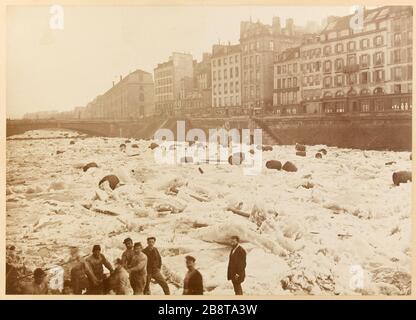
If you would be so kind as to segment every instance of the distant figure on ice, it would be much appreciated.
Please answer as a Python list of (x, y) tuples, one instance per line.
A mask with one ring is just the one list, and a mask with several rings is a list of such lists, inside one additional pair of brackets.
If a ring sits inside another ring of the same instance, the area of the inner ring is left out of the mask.
[(245, 280), (246, 257), (246, 252), (239, 243), (239, 236), (231, 236), (231, 243), (232, 249), (229, 256), (229, 260), (227, 276), (228, 280), (231, 280), (233, 285), (234, 289), (236, 295), (242, 295), (243, 293), (241, 283)]
[(71, 258), (74, 262), (73, 266), (70, 271), (71, 285), (73, 294), (82, 294), (82, 292), (88, 288), (88, 280), (87, 276), (88, 272), (88, 267), (85, 261), (85, 259), (80, 256), (79, 248), (73, 248), (71, 251)]
[(165, 280), (160, 271), (162, 263), (161, 257), (156, 247), (154, 246), (156, 241), (156, 237), (150, 237), (146, 239), (148, 245), (143, 251), (146, 255), (148, 259), (147, 264), (147, 279), (145, 289), (145, 294), (150, 294), (150, 282), (152, 278), (161, 286), (163, 290), (165, 295), (169, 295), (170, 293), (169, 288)]
[(106, 279), (104, 275), (104, 266), (113, 274), (113, 268), (111, 264), (105, 257), (101, 252), (101, 248), (100, 245), (94, 245), (93, 247), (92, 254), (85, 260), (88, 265), (88, 269), (91, 270), (88, 274), (89, 288), (88, 286), (87, 294), (104, 294), (104, 283)]
[(147, 277), (147, 273), (146, 269), (148, 257), (142, 252), (142, 246), (140, 242), (136, 242), (134, 245), (134, 256), (132, 257), (131, 266), (126, 269), (130, 276), (130, 282), (133, 289), (134, 295), (140, 295), (144, 294), (144, 290), (146, 282)]
[(22, 294), (39, 295), (43, 295), (48, 294), (48, 283), (47, 279), (46, 274), (41, 268), (38, 268), (34, 270), (33, 278), (33, 282), (23, 285), (22, 290)]
[(130, 265), (134, 254), (133, 242), (131, 238), (126, 238), (123, 242), (126, 248), (126, 250), (122, 253), (121, 262), (124, 268), (129, 268)]
[(195, 263), (196, 259), (192, 256), (186, 256), (185, 258), (186, 262), (186, 266), (188, 269), (188, 271), (185, 276), (184, 281), (184, 286), (183, 295), (203, 295), (203, 279), (201, 274), (195, 267)]
[(110, 280), (110, 287), (114, 292), (115, 294), (120, 295), (130, 295), (134, 292), (133, 291), (131, 287), (129, 278), (129, 274), (124, 267), (121, 259), (117, 258), (114, 262), (114, 264), (115, 268)]

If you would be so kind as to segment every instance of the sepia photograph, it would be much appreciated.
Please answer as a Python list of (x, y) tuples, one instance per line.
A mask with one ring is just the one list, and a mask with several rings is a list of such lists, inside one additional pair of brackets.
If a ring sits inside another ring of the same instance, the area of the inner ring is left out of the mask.
[(181, 4), (57, 4), (6, 5), (5, 124), (5, 256), (4, 293), (8, 296), (143, 296), (163, 298), (168, 295), (189, 299), (203, 297), (379, 297), (412, 295), (412, 147), (413, 7), (408, 5), (327, 4), (321, 5), (261, 4), (211, 4), (192, 2)]

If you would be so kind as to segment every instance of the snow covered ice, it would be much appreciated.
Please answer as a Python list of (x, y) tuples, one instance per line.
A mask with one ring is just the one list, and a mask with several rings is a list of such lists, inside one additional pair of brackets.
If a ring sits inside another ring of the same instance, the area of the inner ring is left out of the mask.
[[(323, 146), (307, 146), (306, 157), (296, 156), (294, 146), (274, 146), (272, 151), (262, 152), (263, 167), (259, 175), (244, 175), (242, 167), (228, 164), (198, 164), (186, 163), (174, 165), (157, 164), (149, 141), (121, 138), (85, 137), (72, 132), (39, 130), (8, 138), (7, 145), (7, 245), (13, 245), (29, 271), (37, 267), (46, 268), (69, 260), (71, 247), (79, 247), (83, 254), (89, 254), (94, 244), (101, 244), (104, 254), (111, 261), (120, 256), (124, 248), (123, 239), (128, 237), (145, 244), (147, 236), (155, 236), (163, 261), (162, 273), (167, 277), (172, 294), (181, 294), (183, 278), (186, 272), (184, 257), (189, 254), (196, 258), (197, 267), (204, 277), (205, 295), (234, 294), (231, 282), (227, 281), (226, 272), (229, 251), (228, 240), (231, 235), (239, 235), (247, 252), (246, 280), (243, 285), (245, 295), (287, 295), (304, 294), (327, 295), (366, 294), (386, 295), (411, 294), (411, 182), (393, 186), (392, 172), (411, 169), (410, 152), (366, 151)], [(265, 162), (274, 159), (282, 162), (291, 161), (298, 168), (297, 173), (266, 169)], [(105, 175), (115, 174), (121, 181), (114, 191), (106, 184), (100, 189), (97, 184)], [(324, 147), (329, 153), (316, 160), (315, 154)], [(249, 218), (233, 213), (230, 208), (249, 213)], [(152, 294), (162, 294), (160, 286), (152, 284)], [(83, 166), (91, 162), (98, 164), (84, 172)], [(119, 150), (122, 143), (126, 143), (126, 151)]]

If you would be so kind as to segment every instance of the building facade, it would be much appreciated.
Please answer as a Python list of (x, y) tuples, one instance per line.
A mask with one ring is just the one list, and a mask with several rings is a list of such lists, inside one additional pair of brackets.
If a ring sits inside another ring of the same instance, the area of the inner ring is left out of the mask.
[(300, 102), (300, 83), (299, 85), (300, 77), (300, 47), (286, 49), (286, 50), (279, 54), (276, 62), (274, 65), (274, 82), (273, 105), (273, 112), (280, 115), (295, 114), (302, 112)]
[(260, 22), (242, 21), (240, 27), (240, 42), (242, 54), (242, 91), (243, 89), (242, 102), (243, 108), (259, 112), (272, 110), (273, 100), (273, 63), (278, 54), (286, 49), (300, 44), (301, 39), (300, 34), (296, 32), (292, 19), (287, 19), (285, 28), (281, 28), (279, 17), (274, 17), (272, 25), (267, 25)]
[(241, 108), (241, 54), (240, 45), (233, 45), (229, 44), (227, 45), (214, 45), (212, 49), (211, 67), (212, 73), (212, 105), (214, 109), (223, 108)]
[(211, 61), (212, 53), (204, 53), (201, 62), (196, 63), (194, 67), (194, 82), (195, 90), (201, 101), (200, 102), (201, 113), (210, 113), (212, 108), (212, 76)]
[[(299, 48), (288, 49), (278, 56), (274, 66), (274, 83), (273, 112), (284, 115), (299, 113), (309, 113), (313, 114), (322, 113), (371, 112), (375, 111), (408, 110), (412, 107), (412, 21), (413, 13), (411, 7), (382, 7), (364, 11), (363, 25), (358, 28), (351, 29), (350, 22), (353, 16), (339, 17), (328, 17), (327, 25), (319, 35), (305, 35)], [(298, 89), (294, 84), (293, 76), (288, 88), (289, 74), (289, 68), (292, 64), (292, 73), (297, 62), (299, 66), (298, 82), (300, 95), (295, 94)], [(296, 57), (299, 49), (299, 58)]]
[(116, 83), (113, 82), (113, 86), (103, 94), (99, 96), (91, 103), (92, 112), (94, 118), (111, 119), (117, 119), (132, 120), (154, 115), (154, 86), (152, 74), (141, 70), (137, 70), (124, 77), (120, 76), (120, 81)]
[(387, 86), (387, 92), (390, 96), (387, 105), (376, 105), (377, 108), (382, 108), (387, 109), (391, 106), (395, 110), (404, 108), (407, 109), (412, 105), (412, 84), (413, 66), (412, 62), (413, 40), (413, 14), (412, 7), (405, 7), (401, 9), (391, 9), (390, 20), (387, 26), (387, 56), (390, 60), (389, 67), (385, 72), (390, 73), (390, 82)]
[(211, 53), (204, 53), (201, 62), (194, 61), (193, 70), (193, 77), (184, 77), (180, 82), (180, 99), (178, 103), (182, 114), (191, 116), (195, 115), (210, 114), (212, 107), (211, 93), (212, 95), (211, 86)]
[(310, 21), (305, 27), (294, 26), (293, 19), (286, 19), (285, 28), (281, 26), (279, 17), (273, 17), (272, 25), (249, 21), (241, 21), (239, 45), (213, 45), (211, 54), (204, 54), (201, 62), (195, 62), (191, 54), (174, 52), (167, 61), (159, 64), (154, 69), (154, 83), (151, 74), (141, 70), (135, 71), (116, 83), (106, 92), (98, 96), (84, 107), (54, 114), (29, 114), (25, 117), (57, 117), (81, 119), (135, 119), (154, 115), (190, 114), (194, 115), (215, 114), (224, 115), (262, 113), (273, 113), (281, 115), (308, 114), (342, 114), (350, 112), (375, 112), (407, 110), (412, 109), (412, 85), (413, 11), (411, 6), (384, 6), (363, 11), (363, 23), (354, 23), (355, 15), (341, 17), (329, 16), (322, 26)]
[(180, 112), (181, 104), (181, 82), (185, 77), (189, 77), (193, 78), (193, 58), (191, 54), (174, 52), (167, 62), (158, 64), (154, 71), (154, 76), (155, 82), (154, 86), (155, 96), (155, 104), (156, 114), (165, 115), (172, 115)]
[(300, 71), (301, 75), (299, 80), (300, 84), (300, 93), (301, 107), (299, 111), (306, 113), (311, 113), (315, 114), (321, 112), (322, 84), (322, 49), (319, 36), (315, 35), (312, 35), (305, 38), (300, 48)]
[(322, 61), (322, 112), (327, 113), (362, 112), (383, 111), (402, 108), (407, 110), (411, 104), (412, 68), (411, 52), (412, 44), (412, 7), (395, 6), (393, 7), (384, 7), (364, 11), (364, 22), (362, 28), (351, 29), (350, 22), (352, 16), (342, 17), (330, 22), (320, 35), (320, 40), (323, 52)]

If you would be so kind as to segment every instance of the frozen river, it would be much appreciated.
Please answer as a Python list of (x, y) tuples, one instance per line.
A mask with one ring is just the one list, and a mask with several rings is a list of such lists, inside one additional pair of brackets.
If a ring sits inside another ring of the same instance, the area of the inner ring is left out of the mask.
[[(181, 286), (186, 270), (184, 257), (189, 254), (196, 258), (197, 267), (202, 274), (207, 295), (233, 294), (232, 284), (226, 278), (229, 248), (226, 244), (230, 235), (239, 235), (247, 252), (247, 276), (243, 285), (244, 293), (249, 295), (338, 294), (410, 294), (411, 268), (411, 183), (393, 186), (392, 172), (411, 169), (410, 152), (364, 151), (322, 146), (307, 146), (307, 157), (296, 157), (294, 146), (274, 146), (273, 151), (263, 152), (263, 163), (271, 159), (293, 162), (298, 168), (297, 172), (262, 169), (259, 175), (245, 176), (240, 166), (204, 164), (160, 165), (155, 162), (152, 150), (148, 148), (150, 141), (116, 138), (82, 137), (72, 132), (38, 130), (10, 138), (22, 138), (7, 141), (7, 245), (13, 245), (29, 270), (39, 267), (45, 268), (68, 261), (71, 247), (78, 247), (87, 255), (94, 244), (99, 244), (110, 261), (120, 256), (124, 247), (122, 241), (127, 237), (145, 244), (147, 236), (155, 236), (164, 264), (163, 271), (174, 294), (182, 294)], [(107, 174), (116, 174), (123, 184), (113, 191), (98, 189), (98, 182)], [(228, 211), (231, 206), (258, 218), (246, 218)], [(324, 147), (329, 152), (320, 159), (314, 158), (316, 151)], [(82, 166), (93, 161), (99, 166), (83, 172)], [(163, 293), (157, 285), (151, 285), (153, 294)], [(124, 152), (118, 148), (122, 142), (128, 146)]]

